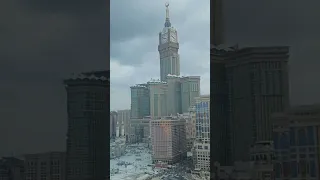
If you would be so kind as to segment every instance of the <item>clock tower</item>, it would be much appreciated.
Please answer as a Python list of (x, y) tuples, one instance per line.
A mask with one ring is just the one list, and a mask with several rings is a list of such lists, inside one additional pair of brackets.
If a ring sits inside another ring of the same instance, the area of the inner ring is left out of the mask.
[(178, 52), (179, 46), (178, 40), (177, 31), (174, 27), (171, 26), (171, 24), (169, 16), (169, 3), (166, 3), (166, 18), (163, 30), (159, 33), (159, 42), (158, 49), (160, 56), (160, 77), (161, 81), (167, 81), (167, 75), (174, 75), (179, 76), (180, 74), (180, 60)]

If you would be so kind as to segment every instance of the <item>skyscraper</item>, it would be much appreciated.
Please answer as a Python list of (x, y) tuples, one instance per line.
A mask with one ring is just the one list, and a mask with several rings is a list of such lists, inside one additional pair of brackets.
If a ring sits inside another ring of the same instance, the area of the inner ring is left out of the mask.
[(163, 117), (162, 119), (152, 120), (151, 123), (151, 131), (152, 153), (152, 157), (153, 163), (160, 161), (165, 162), (171, 164), (175, 163), (186, 157), (187, 155), (186, 133), (185, 120), (178, 117)]
[(211, 36), (211, 42), (216, 46), (224, 43), (224, 35), (223, 30), (224, 32), (223, 13), (223, 0), (212, 0), (211, 3), (213, 3), (213, 17), (211, 17), (211, 26), (214, 28), (211, 28), (213, 32), (212, 31), (213, 36)]
[(194, 102), (194, 98), (200, 96), (200, 76), (180, 76), (180, 60), (178, 52), (179, 48), (177, 30), (171, 26), (169, 15), (169, 4), (166, 4), (166, 18), (164, 26), (162, 30), (159, 34), (159, 43), (158, 50), (160, 54), (160, 79), (156, 80), (152, 79), (145, 84), (139, 84), (131, 87), (131, 119), (138, 119), (147, 116), (154, 118), (171, 115), (175, 116), (178, 114), (187, 113), (190, 107)]
[(50, 179), (61, 180), (65, 180), (66, 176), (66, 161), (65, 163), (66, 157), (66, 153), (64, 152), (47, 152), (49, 153), (29, 154), (25, 155), (25, 170), (26, 174), (25, 179), (28, 180), (30, 179), (35, 180)]
[(229, 165), (233, 164), (231, 157), (231, 148), (230, 125), (228, 117), (229, 112), (228, 109), (228, 94), (226, 68), (226, 63), (225, 59), (230, 52), (225, 50), (218, 50), (213, 48), (211, 51), (211, 59), (210, 68), (212, 75), (210, 80), (211, 84), (210, 90), (212, 99), (211, 100), (211, 125), (213, 130), (211, 133), (211, 153), (211, 160), (220, 162), (219, 163), (223, 166)]
[(120, 132), (121, 136), (127, 136), (125, 135), (129, 134), (129, 130), (130, 112), (131, 114), (130, 110), (118, 110), (117, 112), (118, 116), (117, 117), (117, 121), (120, 122), (121, 128)]
[(66, 177), (67, 180), (105, 180), (109, 175), (108, 169), (109, 157), (109, 142), (108, 122), (110, 111), (109, 102), (107, 97), (107, 93), (109, 90), (109, 71), (101, 71), (97, 72), (81, 73), (64, 81), (67, 93), (68, 122), (67, 143), (66, 166), (67, 166)]
[(250, 160), (250, 149), (253, 144), (260, 141), (271, 141), (272, 127), (270, 121), (270, 114), (276, 112), (281, 112), (289, 105), (288, 78), (288, 69), (287, 67), (289, 47), (254, 47), (252, 48), (234, 49), (230, 48), (218, 50), (214, 48), (214, 55), (212, 61), (212, 68), (214, 74), (212, 90), (214, 98), (212, 103), (213, 113), (212, 119), (213, 135), (214, 148), (212, 151), (216, 153), (213, 157), (215, 162), (220, 160), (224, 163), (232, 161), (245, 161)]
[(184, 113), (188, 112), (190, 107), (194, 105), (195, 101), (195, 97), (199, 97), (200, 95), (200, 76), (190, 76), (186, 77), (182, 77), (181, 80), (181, 109), (182, 113)]
[(256, 47), (252, 48), (244, 48), (239, 50), (234, 54), (229, 57), (229, 61), (227, 65), (227, 78), (230, 102), (230, 121), (232, 126), (233, 152), (235, 160), (249, 160), (249, 150), (252, 144), (258, 141), (268, 141), (272, 140), (272, 125), (270, 121), (270, 115), (275, 112), (282, 112), (289, 104), (288, 66), (289, 48), (287, 47)]
[(110, 114), (110, 138), (112, 138), (116, 137), (116, 133), (117, 119), (117, 112), (113, 111), (111, 111)]
[(149, 81), (148, 84), (150, 96), (150, 115), (153, 119), (154, 118), (165, 116), (167, 115), (167, 84), (168, 83), (155, 80), (153, 81)]
[(134, 86), (129, 87), (131, 88), (131, 113), (130, 118), (133, 119), (139, 119), (150, 115), (149, 91), (147, 84), (138, 84)]
[(166, 17), (164, 26), (163, 30), (159, 33), (159, 42), (158, 49), (160, 56), (160, 80), (162, 81), (166, 81), (167, 77), (168, 74), (180, 76), (180, 58), (178, 52), (179, 47), (177, 30), (173, 27), (171, 25), (169, 14), (169, 5), (167, 2), (166, 7)]

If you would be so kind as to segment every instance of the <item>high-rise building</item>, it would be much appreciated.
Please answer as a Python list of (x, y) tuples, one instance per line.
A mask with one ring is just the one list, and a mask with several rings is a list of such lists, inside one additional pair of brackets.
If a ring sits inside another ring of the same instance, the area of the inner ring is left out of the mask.
[(238, 49), (236, 47), (223, 49), (213, 49), (212, 64), (212, 68), (214, 74), (212, 90), (214, 98), (212, 103), (213, 107), (213, 116), (212, 120), (214, 132), (213, 137), (214, 148), (212, 151), (218, 154), (213, 156), (213, 160), (217, 161), (221, 160), (224, 164), (234, 161), (250, 161), (250, 147), (256, 142), (272, 140), (272, 127), (270, 121), (270, 117), (271, 113), (283, 111), (289, 105), (288, 80), (288, 70), (287, 66), (289, 49), (288, 47), (255, 47)]
[(214, 180), (221, 180), (240, 179), (271, 180), (275, 180), (274, 172), (274, 168), (273, 164), (274, 156), (273, 141), (264, 141), (255, 143), (250, 150), (251, 161), (243, 161), (235, 162), (231, 165), (227, 166), (221, 166), (219, 162), (214, 162), (213, 173)]
[(131, 88), (131, 113), (130, 118), (133, 119), (139, 119), (150, 115), (150, 100), (149, 89), (147, 84), (138, 84), (129, 88)]
[(111, 111), (110, 114), (110, 138), (115, 138), (116, 136), (117, 119), (117, 112), (113, 111)]
[(161, 119), (155, 119), (151, 120), (151, 131), (152, 153), (152, 157), (153, 163), (160, 161), (170, 164), (176, 163), (185, 158), (186, 158), (187, 154), (185, 124), (185, 120), (181, 119), (177, 117), (164, 117)]
[(171, 115), (176, 116), (177, 114), (182, 112), (181, 107), (182, 103), (181, 94), (181, 79), (179, 76), (169, 75), (167, 77), (167, 89), (166, 93), (167, 93), (166, 97), (167, 99), (166, 103), (168, 104), (166, 106), (167, 110), (167, 114), (165, 115)]
[(67, 93), (68, 119), (67, 142), (67, 149), (66, 162), (67, 170), (66, 180), (105, 180), (109, 175), (108, 169), (109, 159), (109, 140), (108, 123), (110, 112), (109, 101), (107, 95), (109, 91), (109, 71), (101, 71), (97, 72), (81, 73), (64, 81)]
[(228, 64), (226, 65), (227, 69), (227, 78), (230, 102), (229, 108), (231, 113), (229, 117), (232, 127), (233, 153), (235, 160), (249, 160), (249, 150), (252, 144), (258, 141), (268, 141), (272, 140), (272, 125), (270, 122), (270, 115), (275, 112), (281, 112), (289, 105), (288, 72), (288, 68), (287, 68), (289, 48), (287, 47), (256, 47), (254, 48), (246, 48), (238, 50), (234, 55), (230, 55)]
[(271, 117), (273, 125), (273, 137), (275, 153), (275, 160), (274, 164), (275, 168), (275, 177), (277, 180), (294, 179), (302, 179), (311, 180), (320, 178), (319, 168), (320, 166), (319, 154), (320, 116), (320, 104), (314, 105), (307, 105), (292, 107), (280, 113), (274, 113)]
[(24, 161), (20, 159), (13, 157), (2, 157), (4, 158), (0, 159), (0, 180), (29, 180), (25, 178), (25, 168)]
[(181, 112), (184, 113), (188, 112), (190, 107), (195, 104), (195, 97), (199, 97), (200, 95), (200, 76), (189, 76), (185, 77), (182, 77), (181, 80), (181, 103), (182, 107)]
[(160, 56), (160, 80), (155, 80), (153, 79), (145, 84), (139, 84), (131, 87), (131, 119), (141, 119), (147, 116), (154, 118), (158, 118), (164, 116), (177, 116), (177, 114), (187, 113), (194, 102), (194, 98), (200, 95), (200, 76), (180, 76), (180, 59), (178, 51), (179, 49), (179, 45), (177, 31), (171, 24), (169, 16), (169, 4), (166, 4), (166, 18), (164, 26), (162, 30), (159, 34), (159, 42), (158, 49)]
[(223, 0), (212, 0), (211, 2), (213, 5), (213, 17), (209, 18), (211, 19), (212, 32), (213, 36), (211, 36), (211, 42), (213, 42), (213, 45), (217, 45), (216, 46), (224, 43), (224, 33), (223, 8)]
[(195, 100), (196, 122), (196, 139), (194, 143), (193, 156), (194, 163), (195, 169), (209, 172), (210, 170), (210, 96), (208, 95), (202, 95), (204, 96), (197, 97)]
[(165, 82), (154, 80), (148, 82), (149, 91), (150, 95), (150, 115), (153, 119), (154, 118), (165, 116), (167, 115), (167, 92), (168, 86), (166, 82)]
[(195, 129), (196, 123), (194, 122), (195, 120), (195, 114), (193, 112), (189, 112), (187, 113), (180, 114), (177, 116), (181, 119), (184, 119), (186, 123), (186, 133), (187, 149), (189, 151), (191, 151), (193, 147), (193, 145), (195, 138)]
[(117, 112), (118, 116), (117, 117), (117, 121), (119, 122), (121, 123), (119, 123), (121, 127), (120, 128), (120, 133), (121, 131), (120, 135), (123, 136), (127, 136), (125, 135), (129, 134), (129, 128), (130, 115), (131, 111), (129, 110), (118, 110)]
[(64, 152), (47, 152), (49, 153), (45, 153), (31, 154), (25, 155), (25, 174), (26, 180), (41, 180), (45, 179), (56, 180), (65, 180), (66, 178), (66, 153)]
[(163, 30), (159, 33), (159, 42), (158, 49), (160, 56), (160, 80), (166, 82), (167, 78), (167, 75), (175, 75), (179, 76), (180, 74), (180, 58), (178, 53), (179, 47), (178, 37), (177, 30), (173, 27), (171, 25), (169, 14), (169, 5), (167, 2), (166, 7), (166, 17), (164, 26)]
[(211, 100), (211, 125), (213, 130), (211, 133), (211, 153), (211, 160), (214, 162), (218, 161), (221, 166), (227, 166), (233, 164), (231, 157), (231, 144), (229, 116), (228, 105), (228, 90), (226, 68), (226, 63), (225, 59), (227, 55), (233, 51), (228, 51), (228, 50), (212, 48), (211, 51), (211, 59), (210, 68), (212, 75), (210, 80), (211, 82), (210, 91), (212, 99)]

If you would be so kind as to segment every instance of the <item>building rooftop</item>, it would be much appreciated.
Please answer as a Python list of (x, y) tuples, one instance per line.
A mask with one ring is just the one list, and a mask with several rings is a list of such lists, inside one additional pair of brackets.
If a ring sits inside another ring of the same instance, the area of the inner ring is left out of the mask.
[(110, 81), (110, 71), (93, 71), (89, 72), (85, 72), (77, 74), (73, 73), (72, 73), (70, 77), (65, 80), (66, 83), (66, 81), (75, 80), (95, 80), (106, 81)]
[(149, 84), (167, 84), (167, 82), (162, 81), (159, 79), (155, 79), (151, 78), (151, 80), (146, 83)]

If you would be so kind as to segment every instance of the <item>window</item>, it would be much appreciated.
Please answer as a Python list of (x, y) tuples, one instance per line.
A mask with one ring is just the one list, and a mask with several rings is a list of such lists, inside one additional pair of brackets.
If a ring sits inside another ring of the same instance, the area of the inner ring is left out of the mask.
[(291, 169), (292, 177), (297, 177), (298, 175), (297, 162), (296, 161), (292, 161), (291, 164)]
[(316, 172), (315, 161), (311, 160), (310, 163), (310, 176), (312, 177), (316, 177)]
[(307, 129), (307, 133), (308, 145), (314, 145), (315, 144), (314, 141), (314, 128), (312, 126), (308, 126)]
[(274, 145), (275, 149), (279, 149), (279, 144), (278, 146), (279, 142), (279, 138), (278, 140), (279, 136), (278, 138), (278, 132), (274, 132), (273, 135)]
[(307, 144), (305, 130), (301, 128), (301, 129), (298, 130), (298, 141), (299, 139), (298, 145), (301, 146), (305, 146)]
[(295, 133), (295, 129), (294, 128), (290, 128), (290, 145), (293, 146), (297, 143), (294, 142), (296, 142)]
[(280, 178), (281, 176), (281, 167), (280, 163), (276, 163), (275, 166), (275, 174), (276, 178)]

